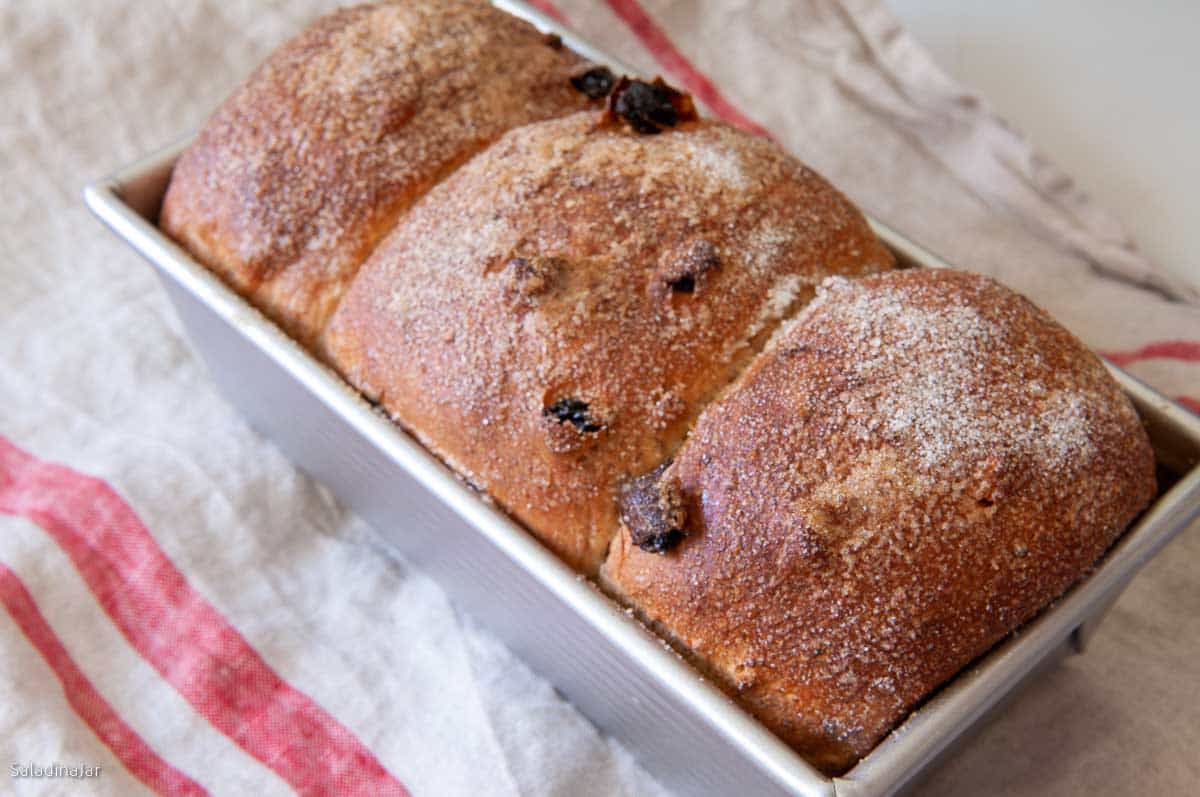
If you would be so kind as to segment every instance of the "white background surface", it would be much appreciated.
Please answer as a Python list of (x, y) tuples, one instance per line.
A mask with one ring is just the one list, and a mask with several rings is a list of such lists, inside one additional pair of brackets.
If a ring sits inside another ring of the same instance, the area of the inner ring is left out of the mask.
[(888, 0), (894, 11), (951, 75), (983, 95), (1000, 115), (1029, 136), (1038, 149), (1078, 181), (1079, 185), (1118, 218), (1152, 260), (1195, 284), (1200, 283), (1200, 40), (1200, 3), (1195, 0), (1012, 0), (997, 3), (978, 0)]

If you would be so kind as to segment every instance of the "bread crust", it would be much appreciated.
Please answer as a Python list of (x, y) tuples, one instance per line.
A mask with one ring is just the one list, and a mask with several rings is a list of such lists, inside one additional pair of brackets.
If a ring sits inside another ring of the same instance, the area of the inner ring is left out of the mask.
[(321, 18), (270, 56), (209, 120), (176, 164), (160, 216), (163, 229), (303, 344), (313, 345), (357, 268), (398, 217), (420, 195), (453, 168), (511, 127), (576, 111), (594, 102), (572, 87), (569, 79), (587, 67), (584, 61), (552, 38), (481, 0), (408, 0), (344, 8)]
[(764, 352), (725, 397), (706, 411), (662, 478), (670, 480), (685, 502), (685, 538), (663, 556), (641, 550), (622, 531), (603, 569), (602, 581), (788, 743), (828, 775), (844, 773), (923, 698), (1084, 576), (1155, 494), (1154, 456), (1134, 409), (1096, 356), (1028, 301), (983, 276), (939, 270), (914, 270), (825, 284), (816, 300)]
[(570, 565), (600, 582), (823, 772), (843, 773), (927, 695), (1082, 577), (1155, 494), (1153, 454), (1131, 406), (1093, 354), (1031, 304), (986, 278), (955, 272), (916, 271), (825, 283), (821, 297), (784, 331), (777, 330), (829, 275), (862, 276), (895, 265), (860, 213), (825, 181), (772, 145), (716, 123), (691, 120), (690, 101), (666, 121), (645, 83), (630, 107), (571, 114), (595, 102), (570, 83), (590, 65), (526, 24), (482, 2), (409, 0), (350, 8), (328, 15), (274, 53), (212, 117), (175, 167), (160, 216), (163, 229), (529, 529)]
[(893, 260), (857, 210), (828, 183), (768, 142), (717, 123), (695, 120), (653, 136), (635, 133), (607, 114), (586, 112), (513, 130), (418, 202), (362, 268), (327, 330), (325, 345), (342, 374), (480, 490), (484, 490), (573, 567), (593, 576), (617, 527), (616, 493), (628, 477), (650, 470), (675, 450), (701, 407), (732, 379), (791, 309), (810, 298), (817, 283), (829, 274), (859, 274), (889, 268)]

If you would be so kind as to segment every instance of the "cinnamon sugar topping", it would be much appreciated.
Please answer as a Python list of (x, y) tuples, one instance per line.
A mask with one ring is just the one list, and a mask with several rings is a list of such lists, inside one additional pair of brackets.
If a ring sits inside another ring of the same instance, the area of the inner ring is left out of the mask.
[(855, 436), (865, 439), (878, 434), (913, 458), (921, 470), (946, 472), (975, 459), (980, 452), (993, 452), (1046, 473), (1070, 472), (1095, 456), (1090, 424), (1098, 398), (1087, 383), (1029, 378), (1039, 371), (1044, 347), (1034, 347), (1017, 337), (1013, 317), (1026, 308), (1012, 302), (991, 304), (987, 312), (967, 302), (918, 302), (910, 295), (915, 289), (904, 283), (864, 290), (843, 279), (833, 277), (821, 286), (809, 312), (815, 312), (836, 296), (837, 341), (854, 353), (844, 374), (849, 389), (840, 393), (840, 416)]

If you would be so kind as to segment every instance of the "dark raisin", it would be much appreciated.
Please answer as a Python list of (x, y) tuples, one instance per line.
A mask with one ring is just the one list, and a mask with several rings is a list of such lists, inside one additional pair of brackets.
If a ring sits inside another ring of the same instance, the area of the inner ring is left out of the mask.
[(555, 50), (561, 50), (563, 47), (563, 42), (560, 36), (554, 33), (550, 33), (545, 35), (543, 40), (546, 45)]
[(667, 93), (654, 85), (638, 81), (633, 83), (617, 98), (614, 108), (617, 114), (628, 122), (633, 129), (641, 133), (654, 134), (660, 132), (662, 128), (674, 126), (678, 121), (678, 115)]
[(691, 294), (698, 288), (707, 273), (717, 268), (720, 263), (716, 247), (709, 241), (702, 239), (693, 239), (665, 251), (655, 275), (655, 282), (658, 287), (652, 287), (653, 293), (661, 293), (664, 285), (673, 292), (679, 294)]
[(652, 471), (634, 479), (623, 486), (620, 497), (621, 520), (629, 530), (631, 541), (644, 551), (661, 554), (666, 552), (679, 543), (685, 535), (686, 511), (678, 480), (663, 475), (671, 463), (668, 461)]
[(609, 69), (601, 66), (593, 68), (571, 78), (571, 84), (579, 91), (592, 99), (598, 99), (607, 96), (612, 89), (615, 82), (615, 77)]
[(569, 422), (579, 431), (585, 433), (592, 433), (601, 431), (603, 426), (592, 419), (588, 412), (590, 406), (585, 402), (576, 398), (561, 398), (543, 410), (543, 415), (548, 418), (552, 418), (561, 423)]
[(669, 287), (674, 291), (678, 293), (693, 293), (695, 289), (695, 278), (692, 274), (687, 274), (669, 282)]
[(994, 506), (994, 500), (990, 498), (985, 497), (983, 498), (979, 498), (977, 502), (980, 507), (985, 508), (989, 508)]
[(656, 532), (644, 537), (640, 540), (634, 540), (638, 547), (647, 552), (662, 554), (667, 552), (681, 541), (683, 537), (682, 531), (678, 529), (669, 529), (664, 532)]
[(550, 292), (557, 283), (566, 264), (563, 258), (532, 255), (512, 257), (507, 261), (503, 272), (506, 293), (511, 300), (523, 299), (529, 300)]
[(690, 97), (666, 84), (660, 77), (652, 83), (623, 77), (609, 96), (608, 114), (614, 118), (621, 119), (637, 132), (648, 134), (657, 134), (666, 128), (673, 127), (681, 122), (696, 119), (696, 113)]

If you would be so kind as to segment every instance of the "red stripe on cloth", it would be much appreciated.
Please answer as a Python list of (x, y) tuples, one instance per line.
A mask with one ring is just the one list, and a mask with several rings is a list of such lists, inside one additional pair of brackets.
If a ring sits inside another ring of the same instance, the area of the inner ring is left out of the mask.
[(40, 611), (33, 597), (17, 575), (5, 563), (0, 563), (0, 601), (22, 632), (46, 662), (60, 682), (67, 701), (75, 712), (113, 753), (130, 773), (157, 793), (165, 795), (198, 796), (209, 794), (204, 788), (160, 757), (115, 711), (80, 670)]
[(528, 4), (532, 6), (557, 22), (563, 25), (568, 25), (566, 17), (553, 3), (548, 0), (528, 0)]
[(1187, 396), (1176, 396), (1174, 401), (1195, 414), (1200, 415), (1200, 400), (1195, 399)]
[(770, 138), (770, 133), (742, 113), (722, 95), (716, 86), (686, 58), (665, 33), (636, 0), (606, 0), (608, 5), (626, 24), (660, 65), (706, 106), (724, 120), (753, 134)]
[(165, 555), (132, 509), (104, 481), (37, 459), (0, 436), (0, 512), (25, 516), (48, 532), (65, 551), (105, 611), (137, 651), (214, 726), (304, 795), (408, 795), (406, 790), (353, 734), (306, 695), (287, 684), (197, 590)]
[(1179, 340), (1153, 341), (1135, 350), (1114, 352), (1102, 352), (1103, 355), (1115, 364), (1122, 367), (1139, 361), (1150, 359), (1172, 359), (1187, 362), (1200, 363), (1200, 342)]

